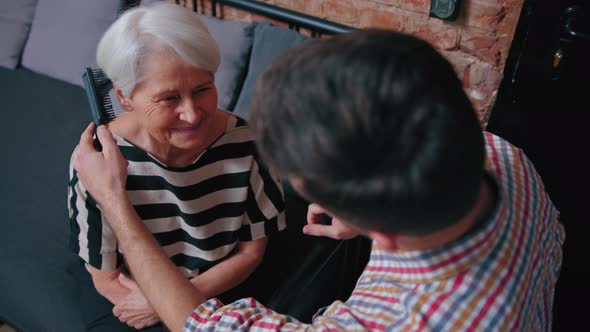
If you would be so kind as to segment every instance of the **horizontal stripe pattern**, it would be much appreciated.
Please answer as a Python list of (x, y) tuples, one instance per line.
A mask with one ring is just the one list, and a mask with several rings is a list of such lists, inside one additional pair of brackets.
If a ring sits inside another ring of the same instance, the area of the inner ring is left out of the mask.
[(386, 252), (374, 244), (369, 262), (347, 302), (336, 301), (313, 320), (313, 324), (305, 324), (267, 309), (252, 299), (243, 299), (226, 306), (213, 298), (196, 308), (185, 324), (184, 331), (235, 330), (267, 331), (466, 331), (548, 331), (551, 327), (551, 315), (554, 289), (561, 265), (561, 248), (565, 236), (563, 227), (559, 221), (559, 213), (552, 204), (532, 164), (522, 151), (500, 138), (484, 132), (487, 150), (486, 169), (498, 188), (498, 201), (495, 210), (484, 224), (460, 239), (435, 250), (403, 252)]
[[(191, 277), (203, 272), (236, 252), (239, 242), (259, 239), (285, 228), (283, 192), (278, 179), (260, 161), (257, 155), (251, 130), (242, 119), (232, 116), (229, 120), (225, 133), (207, 149), (190, 166), (179, 168), (169, 167), (129, 141), (114, 135), (123, 155), (129, 161), (126, 188), (130, 200), (138, 214), (171, 259), (185, 275)], [(68, 192), (69, 213), (72, 224), (70, 246), (82, 259), (97, 269), (112, 270), (122, 263), (115, 237), (109, 226), (103, 219), (100, 208), (78, 180), (75, 172), (70, 165), (70, 184)]]

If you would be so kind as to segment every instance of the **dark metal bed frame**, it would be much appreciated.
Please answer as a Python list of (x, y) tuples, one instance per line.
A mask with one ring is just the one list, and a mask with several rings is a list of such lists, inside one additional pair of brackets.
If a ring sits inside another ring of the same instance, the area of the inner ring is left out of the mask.
[[(223, 18), (223, 6), (233, 7), (237, 9), (267, 17), (288, 24), (289, 28), (297, 31), (301, 28), (308, 29), (311, 33), (311, 37), (319, 37), (324, 34), (337, 34), (347, 32), (353, 30), (353, 27), (348, 26), (322, 19), (295, 11), (264, 3), (259, 1), (249, 0), (211, 0), (211, 15), (217, 17)], [(192, 0), (193, 10), (205, 13), (205, 7), (204, 0)], [(180, 3), (180, 0), (176, 0), (176, 3)], [(218, 4), (220, 9), (218, 11)]]

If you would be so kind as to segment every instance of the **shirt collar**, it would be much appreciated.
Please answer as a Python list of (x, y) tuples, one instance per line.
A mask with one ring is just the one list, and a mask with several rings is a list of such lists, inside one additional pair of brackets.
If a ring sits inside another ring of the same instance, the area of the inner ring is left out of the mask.
[[(374, 242), (369, 262), (365, 271), (372, 275), (386, 278), (401, 282), (426, 283), (447, 279), (464, 271), (473, 265), (484, 260), (499, 243), (501, 230), (505, 225), (507, 218), (503, 217), (506, 212), (502, 190), (498, 189), (496, 203), (494, 208), (482, 225), (467, 233), (459, 239), (435, 249), (410, 251), (399, 251), (391, 252), (383, 250)], [(497, 180), (491, 175), (492, 180), (497, 184)]]

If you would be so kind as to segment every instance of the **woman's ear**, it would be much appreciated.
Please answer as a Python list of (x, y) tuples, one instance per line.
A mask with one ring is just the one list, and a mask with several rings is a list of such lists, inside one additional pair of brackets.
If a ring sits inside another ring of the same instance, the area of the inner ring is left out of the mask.
[(117, 85), (113, 85), (116, 95), (119, 100), (120, 103), (125, 110), (129, 112), (133, 111), (133, 108), (131, 104), (130, 99), (123, 94), (121, 90)]

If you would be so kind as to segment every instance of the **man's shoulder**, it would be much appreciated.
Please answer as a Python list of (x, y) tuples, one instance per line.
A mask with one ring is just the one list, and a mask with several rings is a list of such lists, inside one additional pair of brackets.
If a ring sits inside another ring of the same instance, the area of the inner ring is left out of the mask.
[(488, 132), (484, 132), (484, 138), (486, 147), (485, 166), (486, 170), (498, 180), (500, 186), (508, 184), (512, 185), (520, 182), (532, 184), (539, 181), (534, 166), (528, 157), (521, 148), (515, 145), (501, 137)]

